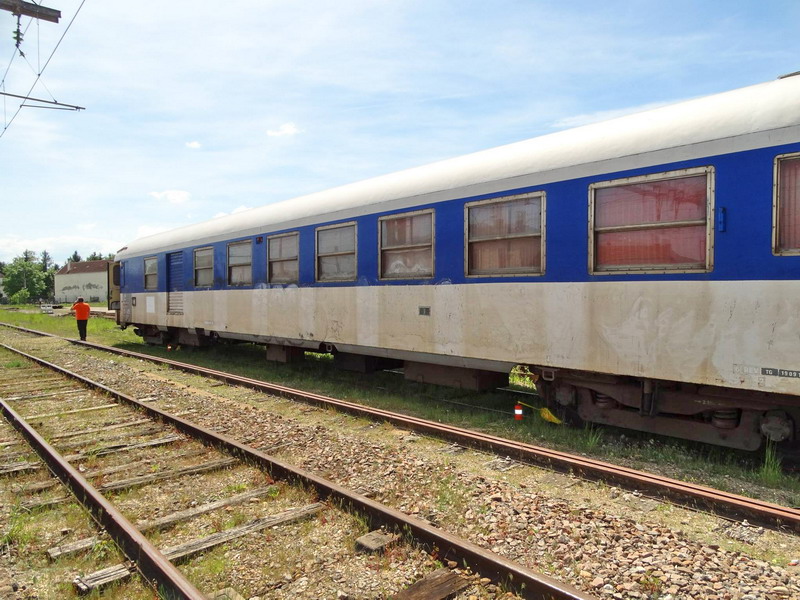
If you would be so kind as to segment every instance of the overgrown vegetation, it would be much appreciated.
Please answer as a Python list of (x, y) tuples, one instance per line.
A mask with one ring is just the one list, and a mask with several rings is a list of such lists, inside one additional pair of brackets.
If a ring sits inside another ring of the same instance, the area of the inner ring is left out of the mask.
[[(550, 423), (539, 414), (540, 401), (535, 395), (525, 396), (524, 402), (536, 409), (526, 407), (523, 421), (513, 420), (513, 408), (518, 398), (506, 392), (479, 393), (409, 382), (396, 372), (379, 372), (369, 375), (336, 370), (329, 355), (308, 353), (304, 362), (286, 365), (266, 362), (264, 348), (251, 344), (223, 344), (208, 348), (177, 347), (173, 349), (146, 346), (130, 329), (121, 331), (112, 320), (93, 318), (89, 320), (89, 341), (222, 370), (384, 409), (397, 411), (555, 449), (580, 452), (599, 459), (659, 472), (675, 478), (698, 482), (732, 492), (748, 494), (788, 505), (800, 505), (800, 478), (782, 469), (776, 449), (769, 446), (761, 452), (746, 452), (596, 425), (578, 428)], [(0, 310), (0, 322), (7, 322), (72, 338), (78, 337), (73, 318), (39, 314), (37, 309), (29, 312)], [(512, 387), (529, 392), (535, 389), (531, 378), (522, 370), (512, 375)]]

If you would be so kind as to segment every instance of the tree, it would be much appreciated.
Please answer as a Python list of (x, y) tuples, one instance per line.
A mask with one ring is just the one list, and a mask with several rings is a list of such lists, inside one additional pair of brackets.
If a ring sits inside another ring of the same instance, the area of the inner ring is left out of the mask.
[(53, 265), (52, 256), (45, 249), (40, 256), (41, 265), (44, 272), (48, 271)]
[(81, 262), (82, 260), (81, 256), (80, 255), (77, 250), (73, 252), (73, 254), (67, 260), (67, 262)]
[(55, 275), (59, 268), (58, 265), (54, 264), (51, 255), (45, 249), (40, 256), (40, 265), (45, 277), (45, 294), (46, 298), (54, 298), (55, 294)]
[(104, 260), (104, 255), (103, 257), (102, 253), (97, 252), (93, 252), (87, 257), (86, 261)]
[(15, 258), (11, 264), (6, 266), (3, 287), (6, 295), (13, 298), (16, 294), (22, 290), (26, 290), (29, 298), (38, 299), (43, 297), (46, 292), (45, 274), (42, 272), (40, 263), (30, 262), (26, 260), (26, 256), (24, 253), (23, 256)]
[(28, 304), (30, 301), (30, 294), (27, 289), (21, 289), (11, 296), (10, 300), (11, 304), (15, 304), (19, 305), (24, 304)]
[(22, 258), (25, 262), (35, 262), (37, 258), (36, 252), (31, 250), (26, 249), (23, 253)]

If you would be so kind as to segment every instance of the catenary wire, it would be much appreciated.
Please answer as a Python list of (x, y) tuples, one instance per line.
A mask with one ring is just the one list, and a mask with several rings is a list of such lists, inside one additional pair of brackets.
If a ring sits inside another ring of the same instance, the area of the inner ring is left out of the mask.
[[(45, 69), (46, 69), (58, 48), (77, 17), (86, 1), (87, 0), (82, 0), (75, 13), (62, 34), (44, 65), (37, 75), (26, 96), (30, 96), (33, 90), (39, 81)], [(15, 119), (25, 105), (23, 101), (18, 108), (12, 117), (4, 126), (0, 134), (1, 139), (3, 136)]]

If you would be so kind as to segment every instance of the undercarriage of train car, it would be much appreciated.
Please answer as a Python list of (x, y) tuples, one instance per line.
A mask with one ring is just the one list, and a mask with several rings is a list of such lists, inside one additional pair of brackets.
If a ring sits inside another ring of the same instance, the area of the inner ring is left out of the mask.
[[(800, 437), (797, 428), (800, 421), (800, 397), (685, 383), (544, 368), (528, 367), (536, 379), (536, 388), (550, 409), (568, 423), (589, 422), (751, 451), (759, 449), (765, 440), (795, 447)], [(407, 380), (472, 390), (487, 390), (508, 385), (508, 373), (400, 359), (394, 356), (374, 356), (341, 351), (331, 344), (289, 345), (257, 339), (219, 337), (215, 332), (148, 325), (136, 325), (135, 332), (151, 345), (209, 346), (218, 343), (255, 342), (266, 346), (266, 360), (284, 363), (302, 360), (305, 350), (333, 354), (336, 368), (361, 372), (402, 367)]]
[(542, 368), (532, 369), (538, 375), (537, 388), (549, 406), (568, 421), (597, 423), (746, 450), (757, 450), (765, 440), (795, 446), (798, 440), (797, 424), (800, 420), (800, 397), (701, 385)]

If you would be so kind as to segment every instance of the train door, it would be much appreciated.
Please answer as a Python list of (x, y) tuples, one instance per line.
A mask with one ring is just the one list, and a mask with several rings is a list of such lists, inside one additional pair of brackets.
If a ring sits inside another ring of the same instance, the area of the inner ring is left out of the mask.
[(108, 302), (107, 308), (110, 310), (120, 310), (120, 262), (108, 262), (108, 276), (107, 278), (108, 294), (107, 298)]
[(167, 254), (167, 314), (183, 315), (184, 269), (183, 252), (176, 252)]

